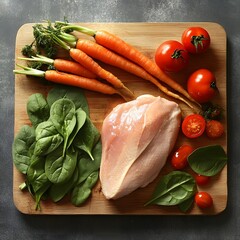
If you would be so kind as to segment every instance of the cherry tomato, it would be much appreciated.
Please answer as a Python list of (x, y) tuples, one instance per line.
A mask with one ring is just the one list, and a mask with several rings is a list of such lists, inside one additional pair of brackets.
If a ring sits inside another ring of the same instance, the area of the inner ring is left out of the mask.
[(180, 42), (174, 40), (170, 40), (162, 43), (157, 49), (155, 55), (155, 61), (158, 66), (164, 71), (173, 72), (177, 72), (183, 69), (187, 66), (189, 61), (189, 57), (188, 53), (184, 47)]
[(205, 119), (199, 114), (191, 114), (184, 118), (183, 122), (182, 123), (182, 131), (185, 136), (189, 138), (196, 138), (200, 136), (204, 133), (206, 125)]
[(209, 48), (210, 44), (210, 38), (209, 34), (204, 28), (198, 27), (190, 27), (183, 32), (182, 37), (182, 43), (188, 52), (194, 54), (199, 54), (204, 52)]
[(198, 174), (196, 174), (195, 179), (195, 180), (197, 184), (197, 185), (202, 186), (207, 185), (209, 183), (210, 179), (210, 177), (209, 176), (205, 176)]
[(180, 170), (186, 167), (188, 162), (187, 161), (187, 157), (193, 152), (193, 148), (189, 145), (185, 144), (180, 147), (180, 148), (175, 151), (171, 159), (171, 164), (173, 167), (174, 168)]
[(195, 196), (195, 203), (201, 208), (210, 208), (213, 204), (213, 200), (211, 196), (211, 195), (206, 192), (198, 192)]
[(216, 120), (211, 120), (207, 122), (206, 127), (206, 133), (209, 138), (218, 138), (222, 136), (224, 132), (224, 127), (222, 123)]
[(187, 90), (190, 96), (195, 100), (200, 103), (205, 103), (211, 100), (215, 95), (217, 91), (216, 79), (213, 73), (207, 69), (199, 69), (191, 74), (188, 80), (187, 85)]

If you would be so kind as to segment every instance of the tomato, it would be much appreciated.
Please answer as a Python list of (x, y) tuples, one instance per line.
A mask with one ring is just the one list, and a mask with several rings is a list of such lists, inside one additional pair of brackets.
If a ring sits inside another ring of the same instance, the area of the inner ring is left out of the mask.
[(195, 180), (197, 184), (197, 185), (202, 186), (207, 185), (209, 183), (210, 179), (210, 177), (209, 176), (205, 176), (198, 174), (196, 174), (195, 179)]
[(206, 192), (198, 192), (195, 196), (195, 203), (201, 208), (210, 208), (213, 204), (213, 200), (210, 194)]
[(198, 69), (198, 70), (192, 73), (188, 79), (187, 86), (187, 90), (190, 96), (195, 100), (200, 103), (205, 103), (211, 100), (215, 95), (217, 91), (216, 79), (213, 73), (207, 69)]
[(189, 145), (185, 144), (180, 147), (180, 148), (175, 151), (171, 159), (171, 164), (173, 167), (174, 168), (180, 170), (186, 167), (188, 162), (187, 161), (187, 157), (193, 152), (193, 148)]
[(183, 122), (182, 123), (182, 131), (185, 136), (189, 138), (196, 138), (200, 136), (204, 133), (206, 127), (206, 123), (204, 118), (199, 114), (191, 114), (184, 118)]
[(224, 132), (224, 127), (222, 123), (216, 120), (211, 120), (207, 122), (206, 127), (206, 133), (209, 138), (218, 138), (222, 136)]
[(182, 43), (187, 51), (190, 53), (195, 54), (199, 54), (204, 52), (209, 48), (210, 44), (210, 37), (208, 32), (204, 28), (198, 27), (190, 27), (183, 32), (182, 37)]
[(180, 42), (174, 40), (170, 40), (162, 43), (157, 49), (155, 55), (155, 61), (158, 66), (164, 71), (173, 72), (177, 72), (183, 69), (187, 66), (189, 61), (189, 57), (188, 53), (184, 47)]

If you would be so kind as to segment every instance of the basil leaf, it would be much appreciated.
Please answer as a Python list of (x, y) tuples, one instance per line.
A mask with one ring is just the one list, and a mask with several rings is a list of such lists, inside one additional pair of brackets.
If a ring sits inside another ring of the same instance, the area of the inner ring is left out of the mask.
[(50, 118), (59, 133), (64, 137), (64, 141), (63, 154), (64, 156), (67, 147), (68, 139), (71, 134), (73, 131), (76, 124), (75, 106), (73, 102), (71, 100), (67, 99), (60, 99), (58, 100), (52, 104), (50, 111)]
[(160, 181), (155, 189), (155, 190), (151, 198), (145, 205), (154, 204), (160, 205), (169, 206), (177, 205), (183, 202), (187, 199), (194, 195), (196, 191), (196, 184), (194, 178), (189, 174), (185, 172), (178, 171), (174, 171), (164, 176)]
[(47, 98), (47, 101), (50, 107), (55, 101), (64, 98), (71, 100), (75, 105), (76, 109), (81, 108), (85, 111), (88, 116), (89, 116), (89, 109), (87, 100), (82, 90), (81, 89), (69, 86), (66, 86), (58, 85), (49, 91)]
[(29, 98), (27, 104), (27, 113), (29, 118), (32, 123), (33, 127), (36, 128), (38, 124), (45, 121), (49, 118), (49, 114), (50, 110), (49, 106), (45, 98), (42, 94), (38, 93), (34, 94), (32, 94)]
[(206, 176), (213, 176), (217, 174), (223, 169), (227, 162), (227, 156), (223, 148), (219, 145), (212, 145), (210, 146), (200, 147), (191, 153), (188, 158), (188, 162), (193, 171), (199, 174)]
[(34, 128), (26, 125), (24, 125), (20, 130), (16, 136), (13, 143), (12, 150), (13, 162), (16, 167), (21, 173), (26, 174), (29, 165), (30, 165), (32, 153), (32, 149), (35, 144), (35, 133)]

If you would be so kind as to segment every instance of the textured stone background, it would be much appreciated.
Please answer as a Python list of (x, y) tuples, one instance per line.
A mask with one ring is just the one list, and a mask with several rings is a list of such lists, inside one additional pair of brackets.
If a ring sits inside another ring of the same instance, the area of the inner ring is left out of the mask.
[[(240, 33), (239, 29), (240, 17), (240, 1), (234, 0), (208, 0), (195, 1), (183, 0), (170, 0), (166, 1), (148, 0), (99, 0), (53, 0), (49, 1), (41, 0), (36, 1), (28, 0), (0, 0), (0, 126), (1, 130), (0, 147), (0, 239), (4, 240), (15, 239), (22, 239), (26, 240), (35, 239), (138, 239), (162, 239), (166, 240), (179, 239), (190, 240), (216, 239), (221, 240), (240, 239), (240, 172), (239, 167), (240, 161), (239, 157), (240, 153), (239, 147), (240, 143), (240, 110), (239, 106), (240, 72), (239, 64), (240, 60)], [(70, 22), (160, 22), (183, 21), (208, 21), (220, 23), (227, 31), (228, 41), (228, 108), (229, 138), (228, 142), (229, 166), (228, 180), (229, 190), (228, 206), (225, 212), (217, 216), (206, 217), (190, 216), (26, 216), (19, 213), (13, 205), (12, 194), (12, 168), (11, 147), (13, 139), (14, 113), (14, 77), (12, 71), (14, 67), (14, 55), (15, 39), (17, 31), (22, 24), (29, 22), (38, 22), (46, 19), (55, 20), (62, 20), (65, 15)]]

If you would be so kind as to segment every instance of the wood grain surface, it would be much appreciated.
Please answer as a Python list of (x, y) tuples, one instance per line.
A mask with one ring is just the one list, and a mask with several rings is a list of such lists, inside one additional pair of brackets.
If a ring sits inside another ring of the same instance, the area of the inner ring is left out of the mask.
[[(216, 140), (211, 140), (204, 136), (194, 140), (187, 140), (180, 132), (176, 145), (176, 149), (183, 143), (189, 143), (196, 147), (214, 144), (221, 144), (227, 152), (227, 122), (226, 69), (226, 34), (222, 26), (215, 23), (205, 22), (191, 23), (193, 22), (177, 23), (80, 23), (78, 24), (96, 29), (104, 29), (117, 35), (137, 48), (151, 58), (154, 58), (155, 51), (159, 44), (166, 40), (172, 39), (181, 41), (181, 34), (187, 27), (194, 26), (201, 26), (207, 29), (211, 37), (211, 47), (206, 53), (196, 56), (191, 55), (189, 67), (180, 73), (170, 75), (177, 81), (186, 86), (186, 81), (190, 73), (200, 68), (207, 68), (214, 72), (217, 80), (217, 84), (219, 91), (218, 95), (214, 98), (213, 102), (222, 106), (225, 110), (225, 117), (224, 122), (225, 128), (225, 132), (224, 136)], [(125, 214), (136, 215), (178, 215), (182, 214), (177, 207), (169, 207), (153, 206), (143, 207), (144, 203), (149, 199), (157, 183), (162, 176), (172, 170), (168, 162), (156, 180), (146, 187), (138, 190), (127, 196), (117, 200), (106, 200), (101, 191), (101, 187), (100, 182), (96, 185), (90, 198), (82, 207), (76, 207), (72, 205), (67, 197), (58, 203), (54, 203), (47, 200), (41, 202), (41, 211), (36, 211), (34, 201), (28, 192), (23, 192), (19, 189), (19, 185), (24, 181), (24, 176), (18, 172), (13, 165), (13, 191), (14, 203), (19, 211), (26, 214), (110, 214), (121, 215)], [(52, 85), (34, 77), (27, 77), (23, 75), (15, 75), (15, 134), (19, 131), (20, 127), (25, 124), (30, 124), (26, 111), (26, 103), (30, 95), (37, 92), (47, 94)], [(200, 210), (196, 205), (185, 215), (212, 215), (220, 213), (226, 208), (227, 202), (227, 165), (220, 174), (212, 178), (211, 182), (208, 186), (198, 189), (209, 192), (213, 198), (214, 204), (213, 208), (206, 210)], [(100, 131), (103, 120), (113, 107), (124, 101), (117, 96), (106, 96), (101, 94), (85, 91), (90, 108), (91, 118)], [(137, 96), (147, 93), (157, 96), (157, 94), (170, 99), (163, 94), (153, 85), (144, 80), (116, 68), (100, 63), (102, 66), (116, 74)], [(32, 30), (32, 22), (22, 26), (19, 30), (16, 37), (16, 63), (26, 65), (26, 62), (17, 59), (21, 54), (21, 50), (24, 45), (31, 43), (33, 39)], [(184, 104), (179, 102), (183, 115), (191, 114), (192, 110)], [(78, 37), (85, 38), (89, 38), (82, 34), (77, 34)]]

